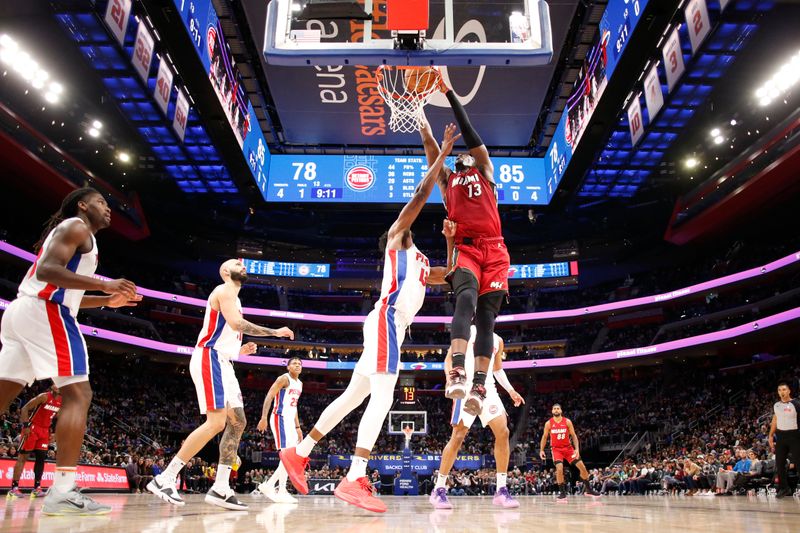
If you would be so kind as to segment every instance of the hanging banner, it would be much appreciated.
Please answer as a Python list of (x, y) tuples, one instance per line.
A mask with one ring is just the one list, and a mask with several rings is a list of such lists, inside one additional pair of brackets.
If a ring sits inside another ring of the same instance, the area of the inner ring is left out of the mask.
[(154, 47), (154, 40), (144, 23), (140, 23), (138, 27), (132, 58), (133, 65), (140, 78), (146, 83), (148, 79), (151, 65)]
[(173, 83), (173, 74), (167, 63), (166, 59), (162, 57), (160, 62), (154, 94), (156, 102), (161, 110), (166, 116), (167, 112)]
[(708, 10), (705, 0), (690, 0), (685, 9), (686, 22), (692, 48), (693, 54), (697, 52), (702, 42), (708, 34), (711, 28)]
[(123, 45), (125, 37), (132, 4), (132, 0), (109, 0), (104, 19), (106, 24), (112, 32), (120, 45)]
[(654, 64), (644, 79), (645, 99), (650, 124), (654, 119), (664, 104), (663, 92), (658, 74), (657, 64)]
[(668, 89), (672, 90), (685, 69), (680, 43), (679, 28), (675, 29), (667, 40), (662, 51), (667, 79)]
[(638, 95), (635, 95), (628, 108), (628, 119), (632, 142), (632, 146), (636, 145), (640, 139), (643, 133), (643, 123), (640, 103)]
[(190, 108), (188, 99), (183, 91), (179, 90), (176, 104), (175, 115), (173, 121), (173, 128), (182, 142), (184, 140), (185, 132)]

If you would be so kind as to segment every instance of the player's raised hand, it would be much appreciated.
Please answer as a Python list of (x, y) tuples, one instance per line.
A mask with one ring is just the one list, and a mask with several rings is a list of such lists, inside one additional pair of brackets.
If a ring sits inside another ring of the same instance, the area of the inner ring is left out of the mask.
[(512, 390), (509, 394), (512, 400), (515, 407), (519, 407), (520, 405), (525, 404), (524, 398), (518, 393), (516, 391)]
[(448, 154), (452, 151), (454, 143), (461, 137), (461, 134), (456, 134), (457, 128), (455, 124), (451, 123), (445, 128), (443, 139), (441, 145), (441, 153)]
[(134, 298), (130, 298), (123, 294), (118, 293), (110, 296), (106, 307), (114, 308), (125, 307), (130, 307), (137, 306), (138, 304), (143, 298), (140, 294), (134, 294)]
[(457, 225), (455, 222), (449, 219), (444, 219), (443, 224), (442, 234), (447, 238), (454, 238), (456, 233)]
[(257, 429), (258, 431), (263, 433), (265, 432), (267, 428), (268, 422), (266, 418), (261, 418), (258, 423), (257, 425)]
[(256, 353), (258, 349), (257, 344), (253, 342), (248, 342), (242, 346), (240, 351), (240, 355), (251, 355)]
[(546, 459), (546, 455), (544, 451), (540, 451), (539, 456), (542, 461), (545, 461)]
[(289, 338), (289, 340), (294, 340), (294, 333), (290, 328), (286, 327), (283, 327), (276, 330), (275, 331), (274, 336), (279, 337), (285, 338)]

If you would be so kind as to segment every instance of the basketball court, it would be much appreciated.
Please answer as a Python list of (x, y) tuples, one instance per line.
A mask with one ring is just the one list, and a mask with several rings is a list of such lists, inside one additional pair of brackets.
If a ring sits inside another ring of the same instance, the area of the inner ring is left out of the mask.
[(170, 533), (184, 531), (199, 533), (232, 533), (238, 531), (265, 531), (271, 533), (300, 533), (322, 531), (333, 533), (357, 532), (374, 533), (407, 531), (440, 533), (451, 532), (499, 532), (523, 531), (555, 533), (628, 533), (632, 531), (685, 532), (710, 533), (720, 531), (731, 532), (787, 533), (795, 530), (800, 514), (796, 501), (761, 497), (738, 498), (631, 497), (605, 497), (595, 502), (590, 498), (572, 497), (567, 504), (557, 504), (552, 496), (520, 497), (520, 509), (513, 510), (493, 509), (490, 497), (453, 497), (453, 511), (431, 509), (426, 497), (384, 497), (389, 510), (383, 516), (355, 509), (332, 497), (319, 496), (303, 497), (298, 505), (272, 504), (264, 498), (244, 495), (241, 499), (250, 506), (250, 512), (230, 512), (203, 504), (203, 495), (187, 495), (185, 508), (168, 506), (146, 494), (136, 495), (98, 495), (97, 501), (113, 506), (111, 515), (103, 517), (46, 517), (36, 512), (41, 502), (21, 500), (5, 506), (3, 517), (4, 531), (24, 533), (32, 532), (63, 533), (101, 531)]

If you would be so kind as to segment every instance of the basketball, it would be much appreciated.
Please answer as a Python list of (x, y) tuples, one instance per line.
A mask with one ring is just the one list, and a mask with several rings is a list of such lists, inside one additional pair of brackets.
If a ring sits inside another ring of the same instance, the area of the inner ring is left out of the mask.
[(431, 67), (420, 67), (406, 70), (404, 74), (407, 91), (415, 93), (423, 93), (429, 91), (436, 83), (438, 74), (435, 68)]

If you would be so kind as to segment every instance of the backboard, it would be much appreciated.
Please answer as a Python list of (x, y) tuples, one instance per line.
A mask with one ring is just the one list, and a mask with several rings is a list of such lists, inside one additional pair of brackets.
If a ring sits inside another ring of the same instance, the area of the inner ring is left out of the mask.
[[(290, 66), (327, 65), (377, 65), (526, 66), (547, 64), (552, 60), (553, 48), (548, 4), (542, 0), (430, 0), (426, 2), (417, 0), (351, 0), (348, 9), (317, 9), (330, 4), (331, 0), (272, 0), (268, 5), (264, 52), (266, 60), (269, 64)], [(398, 14), (404, 14), (408, 6), (428, 3), (427, 25), (425, 29), (398, 30)], [(372, 19), (355, 18), (353, 8)], [(340, 0), (334, 3), (340, 6), (349, 2)], [(340, 13), (343, 18), (308, 18), (313, 17), (338, 17)]]

